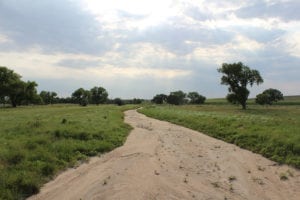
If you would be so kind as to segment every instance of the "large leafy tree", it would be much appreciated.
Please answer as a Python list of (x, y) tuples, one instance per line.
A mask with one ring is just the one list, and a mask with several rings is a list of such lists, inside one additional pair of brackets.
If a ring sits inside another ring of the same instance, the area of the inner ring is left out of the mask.
[(15, 89), (12, 87), (17, 87), (17, 86), (21, 81), (21, 76), (13, 71), (5, 67), (0, 66), (0, 97), (4, 99), (4, 98), (9, 96), (13, 91)]
[(14, 108), (15, 107), (23, 103), (27, 104), (31, 103), (35, 103), (38, 99), (37, 90), (36, 92), (37, 83), (29, 81), (25, 82), (21, 80), (21, 76), (13, 71), (5, 67), (0, 66), (0, 99), (8, 99), (8, 100)]
[(180, 90), (178, 91), (171, 92), (167, 98), (167, 101), (169, 104), (180, 105), (185, 103), (186, 92), (185, 94), (184, 92)]
[(159, 104), (164, 104), (162, 103), (166, 102), (168, 96), (164, 94), (159, 94), (155, 95), (151, 101), (154, 103)]
[(93, 87), (90, 91), (91, 96), (91, 100), (92, 102), (93, 103), (97, 105), (102, 104), (106, 102), (107, 102), (108, 96), (108, 94), (105, 88), (101, 87)]
[(203, 104), (205, 101), (206, 99), (207, 98), (201, 95), (197, 92), (189, 92), (187, 96), (190, 100), (189, 103), (194, 104)]
[(113, 103), (119, 106), (121, 106), (125, 104), (125, 102), (120, 98), (115, 98), (113, 101)]
[(37, 89), (35, 88), (39, 85), (36, 82), (32, 81), (28, 81), (25, 83), (24, 94), (24, 100), (22, 101), (24, 104), (28, 104), (32, 103), (37, 104), (42, 102), (42, 101), (41, 97), (37, 94)]
[(52, 104), (57, 102), (58, 96), (57, 98), (57, 94), (56, 92), (46, 91), (41, 91), (40, 94), (40, 96), (44, 104)]
[(87, 105), (89, 102), (90, 95), (90, 91), (86, 90), (82, 89), (84, 88), (80, 88), (76, 90), (72, 93), (72, 98), (74, 99), (74, 103), (75, 102), (82, 106), (87, 106)]
[(259, 85), (259, 84), (263, 83), (263, 79), (260, 74), (258, 70), (254, 70), (245, 65), (241, 62), (237, 62), (239, 63), (234, 63), (230, 64), (224, 63), (222, 64), (221, 68), (218, 69), (218, 72), (222, 73), (223, 75), (221, 79), (221, 84), (228, 85), (229, 87), (228, 89), (229, 93), (227, 96), (227, 100), (232, 103), (236, 103), (241, 105), (243, 109), (246, 109), (246, 103), (250, 92), (247, 88), (248, 85), (252, 86), (255, 84)]
[(271, 88), (266, 90), (262, 93), (257, 95), (256, 98), (256, 103), (263, 105), (268, 104), (268, 105), (272, 105), (275, 102), (282, 100), (284, 100), (283, 94), (279, 90)]

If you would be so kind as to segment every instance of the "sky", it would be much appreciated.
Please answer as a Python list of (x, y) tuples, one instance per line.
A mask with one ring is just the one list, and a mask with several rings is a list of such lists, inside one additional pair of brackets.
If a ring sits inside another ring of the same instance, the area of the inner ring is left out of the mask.
[(62, 97), (70, 96), (76, 89), (81, 88), (89, 89), (95, 86), (100, 86), (106, 88), (110, 98), (144, 98), (149, 99), (160, 93), (168, 94), (172, 91), (181, 90), (185, 92), (195, 91), (209, 98), (225, 97), (227, 93), (227, 86), (220, 85), (221, 74), (216, 71), (224, 63), (242, 62), (251, 68), (259, 70), (264, 80), (263, 85), (251, 87), (250, 97), (254, 97), (265, 89), (272, 88), (278, 89), (285, 95), (300, 95), (300, 0), (294, 0), (141, 0), (45, 0), (41, 1), (31, 0), (0, 0), (0, 66), (6, 66), (22, 76), (23, 81), (29, 80), (38, 82), (38, 90), (55, 91)]

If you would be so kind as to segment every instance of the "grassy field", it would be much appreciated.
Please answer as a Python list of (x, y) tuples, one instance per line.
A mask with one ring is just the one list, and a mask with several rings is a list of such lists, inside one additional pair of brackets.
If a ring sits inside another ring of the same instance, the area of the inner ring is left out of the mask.
[(56, 174), (65, 168), (73, 166), (79, 162), (87, 159), (87, 157), (96, 155), (103, 152), (109, 151), (123, 144), (131, 128), (123, 122), (123, 111), (134, 106), (91, 106), (85, 107), (61, 105), (59, 106), (49, 106), (23, 107), (15, 109), (10, 108), (0, 109), (0, 199), (23, 199), (26, 197), (38, 192), (41, 185), (52, 178)]
[(218, 100), (216, 104), (212, 104), (197, 106), (149, 106), (139, 111), (148, 116), (178, 124), (204, 133), (211, 136), (239, 146), (243, 148), (248, 149), (280, 163), (285, 163), (300, 168), (300, 106), (296, 105), (281, 105), (267, 106), (249, 105), (248, 110), (242, 110), (239, 106), (227, 105)]
[[(300, 105), (300, 96), (298, 95), (294, 95), (296, 96), (284, 96), (284, 99), (285, 100), (274, 103), (274, 105)], [(207, 99), (205, 103), (205, 104), (212, 105), (228, 105), (228, 103), (226, 99), (224, 98), (215, 98), (213, 99)], [(249, 98), (247, 102), (248, 105), (255, 105), (255, 98)]]

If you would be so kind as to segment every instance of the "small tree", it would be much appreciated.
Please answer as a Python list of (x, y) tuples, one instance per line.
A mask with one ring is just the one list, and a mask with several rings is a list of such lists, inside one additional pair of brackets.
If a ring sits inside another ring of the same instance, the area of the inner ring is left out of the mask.
[(197, 92), (189, 92), (187, 96), (190, 100), (189, 103), (194, 104), (203, 104), (205, 101), (206, 99), (207, 98), (201, 95)]
[(156, 95), (155, 95), (151, 101), (154, 103), (159, 104), (164, 104), (162, 103), (166, 102), (167, 98), (167, 95), (163, 94), (158, 94)]
[(105, 103), (107, 100), (108, 94), (105, 88), (101, 87), (93, 87), (90, 91), (92, 103), (96, 104), (97, 105)]
[(282, 100), (284, 100), (283, 94), (279, 91), (280, 90), (270, 88), (270, 89), (265, 90), (263, 93), (257, 95), (256, 98), (256, 103), (261, 104), (259, 105), (264, 105), (266, 104), (271, 105), (275, 102)]
[(237, 103), (241, 105), (243, 109), (246, 109), (246, 102), (250, 93), (247, 87), (248, 83), (251, 86), (256, 83), (258, 85), (264, 82), (260, 75), (259, 71), (250, 69), (249, 67), (244, 65), (241, 61), (237, 63), (230, 64), (224, 63), (223, 63), (221, 68), (218, 69), (218, 72), (222, 73), (223, 75), (221, 79), (221, 84), (228, 85), (230, 85), (228, 89), (229, 93), (227, 96), (227, 100), (232, 103)]
[(186, 94), (180, 90), (178, 91), (171, 92), (167, 98), (167, 101), (169, 104), (180, 105), (185, 103), (185, 100)]

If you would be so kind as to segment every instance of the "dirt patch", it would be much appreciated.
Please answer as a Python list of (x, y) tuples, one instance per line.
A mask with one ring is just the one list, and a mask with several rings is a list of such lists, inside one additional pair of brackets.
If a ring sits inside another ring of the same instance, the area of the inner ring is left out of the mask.
[(279, 166), (275, 163), (251, 152), (241, 149), (237, 146), (220, 141), (195, 131), (176, 125), (149, 118), (132, 110), (125, 112), (125, 122), (134, 127), (125, 144), (121, 147), (100, 157), (94, 157), (87, 164), (83, 164), (75, 169), (69, 169), (47, 184), (42, 188), (40, 194), (33, 196), (28, 200), (46, 200), (103, 199), (120, 199), (124, 200), (157, 199), (179, 200), (186, 199), (243, 199), (280, 200), (285, 199), (294, 200), (299, 199), (300, 193), (300, 171), (287, 166)]

